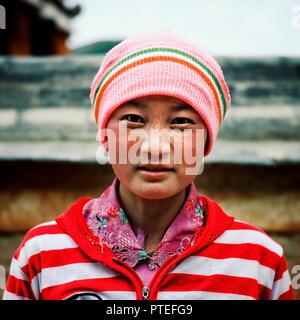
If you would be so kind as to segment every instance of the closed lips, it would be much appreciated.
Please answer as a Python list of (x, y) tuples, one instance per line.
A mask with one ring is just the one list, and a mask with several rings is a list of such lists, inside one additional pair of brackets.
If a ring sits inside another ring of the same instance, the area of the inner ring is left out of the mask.
[(155, 171), (174, 171), (174, 169), (169, 167), (149, 166), (141, 166), (136, 169), (140, 170)]

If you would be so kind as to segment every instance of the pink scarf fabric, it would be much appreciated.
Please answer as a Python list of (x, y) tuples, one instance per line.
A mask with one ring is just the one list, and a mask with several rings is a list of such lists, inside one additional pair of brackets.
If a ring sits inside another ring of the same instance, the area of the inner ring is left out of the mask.
[(86, 203), (83, 209), (83, 214), (89, 227), (95, 235), (99, 236), (102, 242), (106, 244), (113, 252), (116, 257), (130, 265), (141, 277), (145, 284), (148, 284), (155, 273), (168, 258), (176, 253), (181, 253), (191, 245), (196, 235), (198, 235), (203, 232), (205, 221), (205, 216), (204, 207), (196, 188), (194, 182), (187, 187), (187, 196), (184, 204), (168, 228), (161, 241), (154, 251), (148, 253), (144, 249), (145, 234), (142, 229), (136, 228), (134, 232), (120, 203), (118, 196), (119, 180), (116, 176), (112, 184), (103, 192), (99, 198), (92, 199)]

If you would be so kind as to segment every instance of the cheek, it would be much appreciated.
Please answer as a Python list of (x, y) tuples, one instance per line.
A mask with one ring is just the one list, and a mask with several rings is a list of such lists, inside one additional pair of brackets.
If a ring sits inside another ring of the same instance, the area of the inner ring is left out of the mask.
[(112, 164), (112, 167), (115, 174), (119, 179), (119, 180), (123, 182), (124, 181), (129, 181), (132, 175), (132, 172), (128, 166), (129, 165), (119, 164)]
[(128, 169), (131, 165), (129, 161), (129, 151), (132, 146), (137, 142), (135, 141), (129, 141), (128, 137), (130, 132), (126, 129), (125, 131), (116, 124), (112, 124), (109, 128), (110, 130), (110, 134), (108, 137), (108, 150), (111, 163), (115, 171), (122, 172), (128, 171)]
[(183, 151), (182, 151), (184, 156), (189, 156), (189, 155), (196, 158), (203, 157), (204, 153), (206, 138), (206, 131), (203, 129), (199, 129), (199, 131), (194, 130), (184, 138), (183, 137), (182, 147)]

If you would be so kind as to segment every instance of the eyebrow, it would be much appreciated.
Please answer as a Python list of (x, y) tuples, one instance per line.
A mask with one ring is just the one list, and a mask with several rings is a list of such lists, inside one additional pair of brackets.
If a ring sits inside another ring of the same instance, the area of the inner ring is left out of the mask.
[[(191, 106), (186, 103), (183, 102), (176, 105), (174, 105), (171, 107), (171, 111), (182, 111), (186, 110), (188, 111), (192, 111), (194, 110)], [(135, 100), (129, 100), (131, 101), (127, 101), (127, 103), (137, 107), (145, 109), (146, 107), (147, 109), (147, 105), (144, 104)]]

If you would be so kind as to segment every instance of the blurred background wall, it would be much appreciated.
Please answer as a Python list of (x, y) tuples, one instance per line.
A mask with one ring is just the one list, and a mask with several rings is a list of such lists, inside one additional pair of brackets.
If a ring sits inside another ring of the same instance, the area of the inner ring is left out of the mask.
[[(220, 63), (230, 87), (232, 98), (232, 107), (227, 115), (212, 154), (206, 158), (204, 173), (196, 178), (196, 182), (199, 192), (207, 195), (219, 202), (226, 212), (261, 227), (284, 247), (292, 277), (296, 279), (300, 263), (300, 44), (300, 1), (263, 2), (259, 1), (244, 1), (242, 6), (240, 1), (192, 1), (176, 2), (118, 1), (63, 1), (13, 0), (0, 3), (6, 10), (6, 26), (0, 30), (0, 264), (8, 270), (12, 254), (20, 243), (26, 231), (37, 224), (55, 218), (68, 208), (79, 196), (97, 197), (113, 180), (114, 174), (109, 164), (99, 164), (96, 160), (96, 127), (88, 98), (90, 85), (104, 53), (125, 37), (141, 32), (169, 29), (208, 49)], [(295, 283), (295, 292), (300, 299), (299, 281)]]

